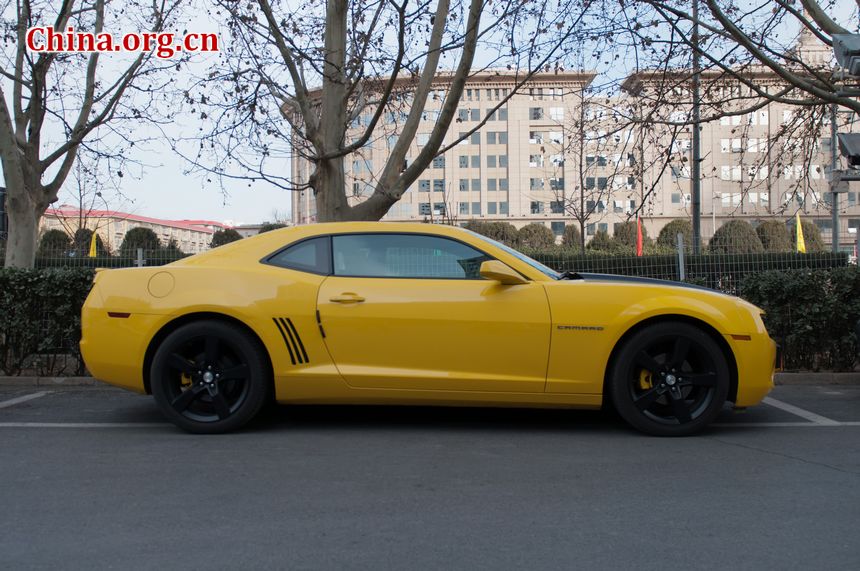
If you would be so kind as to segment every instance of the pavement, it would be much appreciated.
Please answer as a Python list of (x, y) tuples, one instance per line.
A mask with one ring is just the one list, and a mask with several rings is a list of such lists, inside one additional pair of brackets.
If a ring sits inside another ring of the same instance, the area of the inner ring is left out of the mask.
[(554, 410), (394, 407), (274, 407), (245, 432), (220, 436), (189, 435), (164, 422), (151, 398), (102, 387), (0, 387), (0, 569), (495, 569), (860, 569), (860, 387), (841, 385), (785, 385), (776, 387), (764, 404), (738, 414), (727, 407), (715, 425), (697, 437), (671, 439), (647, 437), (627, 429), (612, 413)]

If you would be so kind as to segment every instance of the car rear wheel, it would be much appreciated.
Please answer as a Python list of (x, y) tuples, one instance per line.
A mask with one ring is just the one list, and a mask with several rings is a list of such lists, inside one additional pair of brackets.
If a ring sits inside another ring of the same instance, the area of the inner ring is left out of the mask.
[(222, 433), (238, 429), (252, 419), (264, 404), (269, 394), (270, 376), (264, 351), (256, 340), (240, 328), (225, 322), (206, 320), (183, 325), (168, 335), (156, 350), (150, 371), (150, 382), (153, 395), (162, 413), (177, 426), (193, 433)]
[(707, 425), (718, 415), (726, 400), (730, 383), (729, 368), (723, 352), (711, 336), (693, 325), (677, 322), (666, 322), (649, 326), (635, 333), (623, 346), (617, 355), (609, 380), (610, 397), (620, 416), (633, 427), (648, 434), (663, 436), (681, 436), (693, 434)]

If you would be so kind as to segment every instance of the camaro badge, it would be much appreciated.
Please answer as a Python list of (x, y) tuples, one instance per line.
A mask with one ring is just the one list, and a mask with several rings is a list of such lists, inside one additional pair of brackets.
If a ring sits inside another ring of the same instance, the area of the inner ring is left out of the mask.
[(600, 331), (604, 330), (604, 326), (593, 326), (571, 325), (559, 325), (556, 327), (560, 330), (566, 330), (589, 331)]

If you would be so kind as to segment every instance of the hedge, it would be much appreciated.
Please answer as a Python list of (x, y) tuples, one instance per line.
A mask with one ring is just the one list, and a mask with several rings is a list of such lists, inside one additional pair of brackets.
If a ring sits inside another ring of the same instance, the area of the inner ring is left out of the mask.
[(0, 270), (0, 374), (16, 375), (26, 368), (40, 375), (83, 374), (84, 368), (79, 351), (81, 307), (91, 288), (94, 271), (85, 268), (18, 269), (7, 268)]
[(744, 284), (743, 297), (766, 311), (764, 318), (769, 334), (783, 346), (786, 369), (829, 370), (852, 370), (856, 362), (857, 344), (855, 325), (860, 319), (860, 269), (856, 266), (823, 270), (770, 271), (748, 276)]
[[(860, 268), (846, 265), (846, 257), (826, 254), (767, 254), (754, 256), (689, 256), (692, 279), (696, 283), (717, 282), (739, 286), (740, 296), (765, 309), (768, 332), (783, 346), (786, 368), (848, 370), (855, 365), (857, 340), (854, 328), (860, 316)], [(11, 269), (0, 269), (0, 374), (14, 375), (26, 370), (42, 375), (82, 374), (84, 370), (78, 347), (80, 336), (80, 309), (90, 289), (94, 272), (88, 268)], [(565, 255), (557, 251), (547, 255), (557, 270), (571, 269), (582, 271), (615, 271), (615, 273), (656, 276), (672, 256), (657, 256), (625, 258), (589, 255)], [(781, 266), (783, 271), (758, 271), (753, 264), (765, 260), (770, 267)]]

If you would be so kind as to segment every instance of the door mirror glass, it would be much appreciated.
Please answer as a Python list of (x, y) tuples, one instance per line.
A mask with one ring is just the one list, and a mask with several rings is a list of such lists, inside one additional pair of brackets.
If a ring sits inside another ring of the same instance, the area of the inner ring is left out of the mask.
[(480, 275), (485, 279), (497, 281), (503, 285), (513, 285), (526, 284), (528, 280), (511, 268), (498, 260), (491, 260), (482, 262), (480, 269)]

